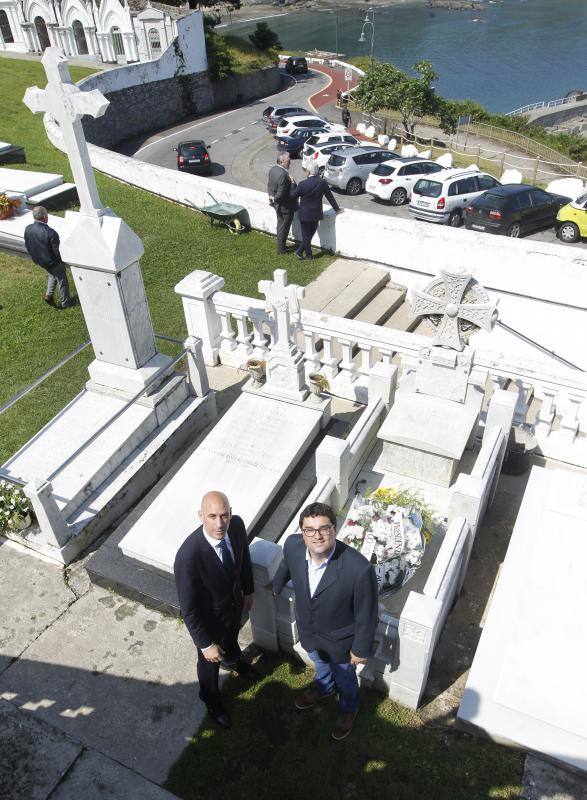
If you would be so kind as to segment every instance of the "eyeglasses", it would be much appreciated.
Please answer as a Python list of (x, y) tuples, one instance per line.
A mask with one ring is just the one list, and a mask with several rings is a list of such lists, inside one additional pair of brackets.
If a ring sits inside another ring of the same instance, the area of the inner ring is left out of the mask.
[(327, 536), (332, 533), (335, 529), (335, 525), (325, 525), (318, 528), (305, 528), (301, 529), (303, 534), (311, 538), (319, 533), (323, 536)]

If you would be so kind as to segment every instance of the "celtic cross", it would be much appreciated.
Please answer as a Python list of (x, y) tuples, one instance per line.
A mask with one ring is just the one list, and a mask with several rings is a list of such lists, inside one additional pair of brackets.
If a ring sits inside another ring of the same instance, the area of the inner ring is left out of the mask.
[[(441, 278), (433, 280), (424, 291), (412, 291), (412, 312), (415, 317), (441, 317), (434, 342), (435, 345), (454, 349), (459, 351), (463, 350), (466, 340), (460, 325), (461, 321), (490, 332), (496, 316), (496, 303), (491, 302), (484, 289), (473, 278), (471, 274), (464, 271), (440, 270)], [(465, 293), (471, 295), (475, 302), (464, 302)]]
[(266, 296), (266, 306), (268, 311), (274, 311), (277, 322), (277, 333), (275, 345), (281, 345), (288, 348), (293, 339), (293, 333), (291, 329), (291, 323), (298, 323), (300, 316), (300, 306), (299, 301), (305, 296), (303, 287), (287, 284), (287, 271), (278, 268), (274, 273), (274, 281), (264, 280), (258, 282), (258, 291)]
[(87, 114), (95, 118), (102, 116), (110, 103), (97, 89), (85, 93), (72, 83), (66, 59), (57, 47), (48, 47), (41, 61), (46, 71), (48, 83), (44, 91), (36, 87), (29, 87), (26, 91), (22, 102), (34, 113), (48, 112), (59, 124), (70, 163), (80, 202), (81, 214), (97, 217), (102, 215), (105, 210), (100, 200), (80, 118)]

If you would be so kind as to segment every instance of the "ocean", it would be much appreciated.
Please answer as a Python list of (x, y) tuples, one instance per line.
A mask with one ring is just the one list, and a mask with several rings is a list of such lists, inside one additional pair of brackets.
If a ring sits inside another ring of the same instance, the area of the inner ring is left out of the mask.
[[(435, 84), (439, 94), (458, 99), (471, 98), (493, 112), (507, 112), (530, 103), (563, 97), (572, 89), (587, 90), (587, 0), (489, 0), (474, 9), (451, 11), (407, 2), (399, 6), (375, 7), (374, 58), (393, 63), (406, 72), (419, 60), (430, 60), (439, 77)], [(279, 36), (284, 49), (320, 49), (334, 52), (336, 48), (336, 11), (313, 9), (293, 12), (265, 20)], [(366, 2), (364, 7), (338, 10), (338, 49), (348, 57), (370, 54), (370, 26), (365, 26), (366, 43), (357, 42), (368, 6)], [(234, 23), (231, 29), (225, 26), (222, 31), (245, 37), (254, 30), (256, 22)]]

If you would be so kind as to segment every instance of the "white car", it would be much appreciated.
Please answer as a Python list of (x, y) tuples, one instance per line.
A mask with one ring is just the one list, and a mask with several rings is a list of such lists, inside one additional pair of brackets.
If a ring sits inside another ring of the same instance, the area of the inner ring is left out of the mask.
[(325, 166), (331, 154), (335, 151), (352, 146), (345, 142), (343, 143), (327, 143), (320, 145), (305, 145), (302, 156), (302, 165), (303, 169), (307, 169), (311, 163), (317, 163), (320, 168), (320, 174), (322, 174)]
[(458, 227), (462, 224), (465, 208), (475, 199), (486, 191), (500, 185), (500, 181), (486, 173), (480, 172), (477, 168), (471, 169), (464, 169), (453, 168), (445, 169), (430, 176), (419, 178), (414, 186), (410, 199), (409, 212), (414, 218), (441, 224), (447, 224), (453, 227)]
[(278, 138), (281, 136), (289, 136), (295, 129), (311, 129), (315, 128), (318, 131), (336, 131), (345, 130), (341, 124), (335, 125), (317, 116), (307, 115), (284, 117), (277, 127), (276, 134)]
[(427, 174), (442, 171), (442, 166), (433, 161), (419, 158), (402, 158), (395, 161), (380, 164), (368, 177), (365, 187), (367, 193), (382, 200), (388, 201), (395, 207), (406, 203), (417, 180)]
[(334, 143), (344, 143), (348, 146), (356, 146), (360, 144), (360, 141), (355, 137), (344, 129), (341, 131), (336, 131), (318, 132), (310, 137), (307, 141), (305, 146), (313, 146)]

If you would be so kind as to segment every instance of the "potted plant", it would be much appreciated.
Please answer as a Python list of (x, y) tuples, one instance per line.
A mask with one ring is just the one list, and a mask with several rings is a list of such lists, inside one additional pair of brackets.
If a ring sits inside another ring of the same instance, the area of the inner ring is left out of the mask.
[(5, 193), (0, 193), (0, 220), (2, 220), (11, 217), (13, 214), (14, 209), (11, 202)]
[(329, 382), (325, 376), (318, 372), (308, 374), (308, 385), (312, 394), (312, 399), (320, 403), (322, 393), (328, 391), (330, 388)]
[(0, 483), (0, 533), (9, 530), (16, 531), (23, 530), (31, 525), (31, 516), (32, 510), (30, 502), (21, 489), (3, 480)]
[(266, 364), (265, 360), (253, 358), (254, 359), (248, 359), (244, 364), (239, 367), (239, 371), (247, 372), (253, 378), (253, 386), (257, 388), (262, 385), (264, 375), (265, 375)]

